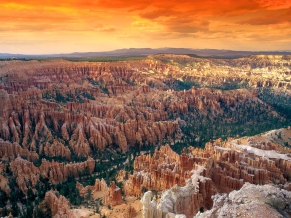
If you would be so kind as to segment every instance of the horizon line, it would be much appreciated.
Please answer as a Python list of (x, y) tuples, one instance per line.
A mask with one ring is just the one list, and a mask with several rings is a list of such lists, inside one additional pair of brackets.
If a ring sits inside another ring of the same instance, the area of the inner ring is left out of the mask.
[(122, 50), (126, 50), (137, 49), (135, 50), (141, 49), (139, 50), (144, 49), (159, 50), (163, 49), (167, 50), (168, 49), (185, 49), (197, 51), (210, 50), (224, 51), (237, 52), (253, 52), (257, 53), (262, 52), (284, 52), (291, 53), (291, 50), (236, 50), (228, 49), (208, 48), (197, 48), (177, 47), (163, 47), (159, 48), (141, 47), (137, 47), (133, 48), (127, 47), (129, 48), (122, 48), (110, 50), (96, 51), (75, 51), (71, 52), (51, 53), (14, 53), (4, 52), (0, 52), (0, 55), (31, 55), (35, 56), (54, 55), (62, 55), (75, 54), (94, 53), (104, 53), (118, 51)]

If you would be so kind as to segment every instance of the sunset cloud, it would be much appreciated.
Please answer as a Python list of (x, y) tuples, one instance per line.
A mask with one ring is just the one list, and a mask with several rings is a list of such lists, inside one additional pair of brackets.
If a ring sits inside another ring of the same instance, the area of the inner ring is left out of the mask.
[(238, 22), (241, 24), (260, 25), (268, 25), (284, 23), (291, 23), (291, 8), (287, 9), (274, 11), (270, 11), (263, 15), (243, 20), (244, 21)]
[(272, 50), (291, 49), (291, 2), (287, 0), (214, 0), (175, 0), (171, 1), (165, 0), (138, 0), (134, 1), (122, 0), (54, 0), (41, 1), (31, 0), (1, 0), (0, 5), (1, 10), (0, 17), (0, 52), (17, 52), (34, 53), (42, 49), (41, 53), (56, 52), (90, 51), (110, 50), (115, 48), (138, 47), (175, 47), (212, 48), (264, 50)]

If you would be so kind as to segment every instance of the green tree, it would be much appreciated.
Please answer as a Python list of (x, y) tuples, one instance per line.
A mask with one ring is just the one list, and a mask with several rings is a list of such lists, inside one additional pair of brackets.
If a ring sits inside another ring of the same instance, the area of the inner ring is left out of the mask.
[(6, 193), (7, 192), (5, 192), (2, 190), (0, 190), (0, 207), (4, 207), (5, 206), (8, 199), (8, 197)]
[(35, 195), (31, 188), (29, 188), (27, 192), (27, 199), (31, 201), (34, 201), (36, 196)]
[(17, 217), (19, 212), (19, 208), (17, 204), (17, 202), (12, 202), (12, 208), (11, 206), (12, 212), (13, 217)]
[(8, 215), (8, 212), (6, 207), (3, 207), (2, 210), (2, 216), (4, 217)]

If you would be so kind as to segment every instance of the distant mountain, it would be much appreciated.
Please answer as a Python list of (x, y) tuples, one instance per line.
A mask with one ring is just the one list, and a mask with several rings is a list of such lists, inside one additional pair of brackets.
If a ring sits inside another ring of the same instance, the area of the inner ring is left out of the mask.
[(14, 54), (4, 53), (0, 53), (0, 58), (16, 58), (28, 56), (28, 55)]
[(128, 49), (120, 49), (111, 51), (101, 52), (77, 52), (66, 54), (54, 54), (34, 55), (16, 54), (0, 53), (0, 58), (59, 58), (82, 58), (105, 57), (110, 57), (133, 56), (144, 56), (157, 54), (162, 53), (180, 54), (184, 54), (195, 55), (205, 57), (242, 57), (252, 55), (264, 54), (275, 55), (291, 55), (291, 51), (238, 51), (230, 50), (208, 49), (199, 49), (177, 48), (161, 48), (157, 49), (147, 48), (130, 48)]

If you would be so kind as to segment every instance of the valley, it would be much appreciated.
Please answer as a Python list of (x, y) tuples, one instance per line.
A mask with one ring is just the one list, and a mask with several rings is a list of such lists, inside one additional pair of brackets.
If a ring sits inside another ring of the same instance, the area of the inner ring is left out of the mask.
[[(277, 196), (279, 203), (270, 207), (272, 199), (262, 205), (254, 205), (269, 210), (270, 217), (291, 215), (290, 206), (291, 176), (291, 55), (254, 55), (238, 58), (206, 58), (193, 55), (159, 54), (141, 58), (128, 58), (124, 60), (94, 61), (55, 59), (48, 60), (40, 59), (26, 61), (16, 60), (0, 60), (0, 216), (29, 217), (121, 217), (127, 218), (140, 217), (148, 218), (196, 217), (209, 217), (224, 213), (230, 216), (231, 211), (220, 209), (227, 200), (235, 198), (238, 190), (252, 190), (263, 189), (270, 194), (273, 188), (287, 197)], [(237, 217), (243, 216), (244, 211), (236, 211)], [(232, 204), (243, 204), (234, 200)]]

